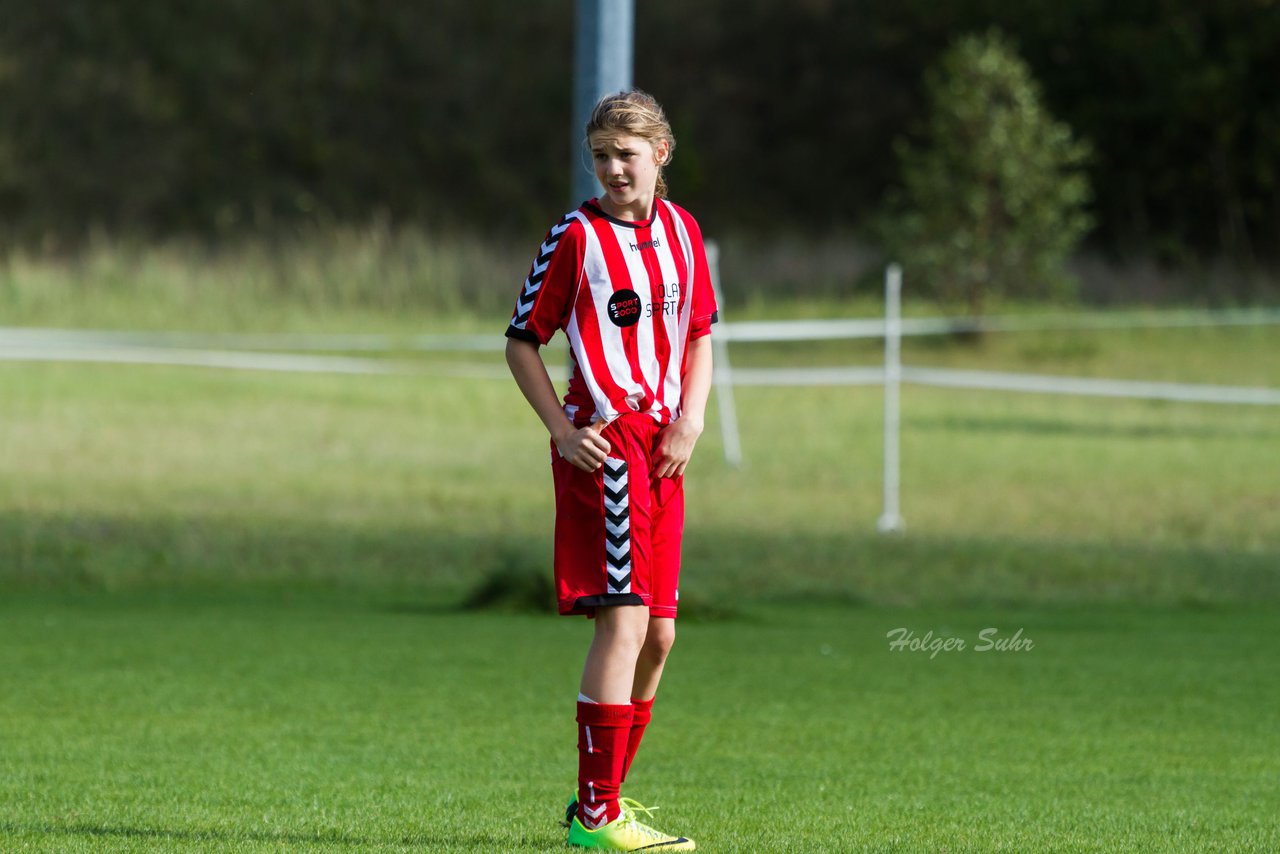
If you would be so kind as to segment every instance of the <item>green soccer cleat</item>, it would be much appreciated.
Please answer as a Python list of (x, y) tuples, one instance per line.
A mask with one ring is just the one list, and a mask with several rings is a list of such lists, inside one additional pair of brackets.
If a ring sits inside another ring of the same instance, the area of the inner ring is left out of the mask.
[(561, 825), (566, 828), (570, 827), (577, 813), (579, 804), (576, 793), (568, 803), (565, 809), (564, 818)]
[(696, 851), (696, 844), (688, 838), (671, 836), (639, 822), (636, 818), (636, 813), (642, 812), (649, 816), (655, 808), (647, 808), (629, 798), (622, 798), (618, 801), (622, 809), (621, 815), (615, 820), (595, 830), (589, 830), (583, 826), (575, 813), (570, 823), (567, 844), (572, 847), (589, 848), (608, 851)]

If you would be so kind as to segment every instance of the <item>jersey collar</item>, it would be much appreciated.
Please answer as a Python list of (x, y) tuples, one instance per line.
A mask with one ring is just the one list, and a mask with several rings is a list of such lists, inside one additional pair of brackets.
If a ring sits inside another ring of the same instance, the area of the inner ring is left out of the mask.
[(635, 229), (642, 229), (650, 227), (657, 216), (660, 199), (655, 198), (652, 214), (646, 221), (628, 221), (617, 218), (607, 213), (599, 206), (598, 198), (593, 198), (583, 203), (582, 207), (586, 208), (594, 215), (605, 219), (614, 224)]

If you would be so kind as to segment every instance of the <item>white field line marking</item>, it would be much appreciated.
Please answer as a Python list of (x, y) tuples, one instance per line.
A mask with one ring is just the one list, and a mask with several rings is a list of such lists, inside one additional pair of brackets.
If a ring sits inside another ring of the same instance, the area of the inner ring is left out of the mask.
[(228, 369), (295, 372), (357, 374), (397, 374), (406, 372), (403, 365), (383, 360), (276, 353), (131, 347), (78, 347), (68, 348), (7, 346), (0, 343), (0, 361), (82, 362), (182, 366)]
[(880, 367), (824, 367), (802, 368), (746, 368), (734, 367), (732, 375), (733, 384), (743, 386), (829, 386), (882, 385), (884, 381), (884, 370)]
[(1062, 376), (981, 371), (903, 367), (902, 372), (903, 381), (924, 385), (958, 388), (972, 388), (1020, 392), (1228, 404), (1265, 405), (1280, 405), (1280, 389), (1264, 387), (1244, 387), (1219, 385), (1068, 377)]
[[(0, 346), (0, 361), (78, 362), (157, 365), (286, 372), (391, 375), (417, 374), (506, 381), (511, 376), (504, 366), (472, 363), (424, 366), (375, 359), (251, 352), (120, 347), (56, 349)], [(1280, 389), (1197, 384), (1116, 380), (982, 371), (903, 367), (901, 380), (906, 383), (942, 387), (1227, 404), (1280, 405)], [(847, 386), (883, 384), (884, 373), (881, 367), (820, 367), (816, 368), (736, 368), (732, 376), (735, 386)], [(564, 382), (566, 370), (553, 366), (549, 368), (553, 381)]]
[[(1069, 377), (1049, 375), (912, 367), (901, 368), (901, 382), (925, 386), (980, 389), (1018, 392), (1248, 405), (1280, 405), (1280, 388), (1250, 387)], [(733, 377), (735, 385), (770, 386), (834, 386), (879, 385), (884, 382), (884, 370), (879, 367), (827, 367), (823, 368), (762, 369), (735, 368)]]
[(376, 334), (225, 333), (207, 333), (172, 331), (127, 331), (0, 327), (0, 346), (7, 345), (59, 349), (78, 347), (90, 348), (127, 347), (171, 349), (244, 350), (350, 352), (416, 351), (421, 352), (499, 352), (505, 349), (506, 341), (501, 328), (489, 335), (443, 334), (427, 334), (408, 336)]
[[(141, 347), (73, 347), (69, 348), (8, 346), (0, 341), (0, 362), (57, 362), (123, 364), (305, 373), (331, 373), (355, 375), (417, 375), (429, 377), (451, 377), (484, 380), (510, 380), (511, 374), (502, 363), (461, 363), (427, 364), (379, 359), (238, 351), (199, 350)], [(553, 381), (564, 382), (568, 379), (567, 369), (552, 364), (547, 370)]]
[[(1061, 315), (1001, 316), (970, 318), (923, 317), (901, 319), (902, 336), (944, 335), (965, 332), (1014, 332), (1129, 329), (1134, 328), (1172, 328), (1223, 327), (1280, 324), (1280, 309), (1258, 309), (1193, 312), (1181, 311), (1159, 312), (1096, 312)], [(715, 331), (733, 342), (828, 340), (878, 338), (884, 337), (885, 323), (884, 318), (854, 318), (847, 319), (777, 321), (743, 321), (721, 324)]]
[[(382, 334), (302, 333), (206, 333), (171, 331), (127, 331), (0, 327), (0, 342), (52, 348), (126, 346), (188, 349), (356, 352), (414, 351), (467, 352), (497, 352), (506, 348), (501, 326), (491, 334), (425, 334), (406, 336)], [(941, 335), (972, 331), (1009, 332), (1280, 325), (1280, 308), (1206, 311), (1090, 312), (1062, 315), (997, 316), (974, 318), (921, 317), (901, 320), (903, 336)], [(716, 334), (735, 342), (878, 338), (884, 335), (884, 318), (856, 318), (848, 319), (725, 322), (717, 325)]]
[[(505, 380), (511, 375), (502, 365), (475, 363), (421, 366), (410, 363), (356, 357), (178, 347), (179, 342), (203, 341), (227, 344), (308, 343), (318, 349), (381, 350), (391, 346), (390, 336), (235, 336), (0, 328), (0, 361), (62, 361), (167, 365), (246, 370), (358, 374), (419, 374)], [(944, 387), (1229, 404), (1280, 405), (1280, 389), (1088, 378), (982, 371), (902, 367), (902, 382)], [(883, 383), (884, 373), (881, 367), (819, 367), (811, 368), (734, 368), (734, 385), (797, 386), (866, 385)], [(759, 335), (770, 326), (781, 327), (791, 335), (807, 332), (848, 337), (859, 330), (884, 334), (881, 319), (734, 325)], [(1217, 312), (1211, 324), (1201, 315), (1171, 313), (1160, 322), (1164, 325), (1237, 325), (1280, 322), (1280, 312)], [(498, 350), (506, 345), (502, 335), (485, 336), (420, 336), (414, 341), (438, 350)], [(1094, 316), (1098, 328), (1123, 328), (1132, 324), (1117, 318)], [(733, 335), (735, 340), (797, 340), (780, 338)], [(551, 367), (552, 379), (563, 382), (565, 370)], [(956, 329), (954, 321), (945, 320), (947, 332)], [(917, 323), (935, 322), (939, 319), (917, 319)]]

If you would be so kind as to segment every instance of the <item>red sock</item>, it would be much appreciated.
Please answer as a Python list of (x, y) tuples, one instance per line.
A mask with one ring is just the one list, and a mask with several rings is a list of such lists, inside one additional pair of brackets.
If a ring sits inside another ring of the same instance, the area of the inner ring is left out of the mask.
[(631, 705), (615, 705), (578, 702), (577, 709), (579, 761), (578, 818), (587, 829), (595, 829), (617, 818), (621, 812), (618, 800), (634, 709)]
[(646, 728), (651, 719), (651, 714), (654, 698), (647, 700), (632, 700), (633, 716), (626, 748), (626, 754), (622, 772), (622, 781), (625, 782), (626, 777), (633, 760), (638, 750)]

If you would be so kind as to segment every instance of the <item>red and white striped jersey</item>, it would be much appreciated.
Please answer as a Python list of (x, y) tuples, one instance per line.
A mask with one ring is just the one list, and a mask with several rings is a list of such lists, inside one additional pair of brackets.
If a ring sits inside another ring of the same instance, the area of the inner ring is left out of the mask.
[(682, 375), (689, 341), (709, 333), (717, 310), (700, 230), (690, 213), (663, 199), (657, 199), (653, 216), (646, 222), (628, 222), (608, 216), (591, 200), (567, 215), (549, 231), (523, 285), (506, 336), (546, 345), (558, 329), (565, 330), (574, 362), (564, 403), (567, 416), (579, 427), (598, 419), (611, 420), (627, 410), (648, 414), (664, 425), (678, 417), (682, 393)]

